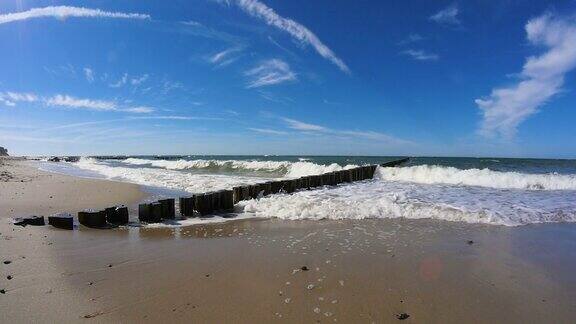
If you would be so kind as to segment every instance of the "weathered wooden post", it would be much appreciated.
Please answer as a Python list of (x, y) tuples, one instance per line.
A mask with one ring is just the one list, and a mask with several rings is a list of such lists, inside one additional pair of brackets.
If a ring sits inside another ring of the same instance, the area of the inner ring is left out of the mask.
[(194, 196), (190, 196), (192, 197), (185, 197), (179, 198), (180, 209), (180, 213), (182, 216), (189, 217), (193, 217), (194, 215)]
[(250, 199), (256, 199), (258, 198), (259, 190), (259, 185), (257, 184), (253, 184), (248, 186), (249, 190), (249, 195)]
[(242, 187), (233, 187), (232, 192), (233, 190), (233, 204), (237, 204), (238, 202), (242, 200)]
[(125, 206), (116, 206), (118, 207), (114, 207), (106, 208), (104, 211), (106, 218), (107, 223), (113, 224), (116, 225), (124, 225), (128, 224), (129, 220), (129, 215), (128, 208)]
[(294, 192), (300, 189), (300, 179), (298, 178), (296, 178), (291, 180), (291, 184), (293, 192)]
[(29, 225), (34, 226), (43, 226), (45, 225), (45, 221), (44, 216), (29, 216), (31, 217), (19, 218), (14, 219), (14, 223), (12, 224), (19, 226), (25, 226)]
[(342, 179), (342, 171), (336, 171), (335, 174), (335, 184), (339, 184), (343, 182)]
[(271, 193), (275, 194), (280, 192), (281, 191), (283, 186), (283, 182), (281, 181), (274, 181), (272, 182), (271, 183)]
[(152, 211), (151, 208), (151, 204), (145, 203), (143, 204), (139, 204), (138, 215), (139, 221), (142, 222), (148, 222), (151, 216)]
[(163, 199), (158, 201), (158, 203), (160, 203), (162, 207), (162, 214), (161, 218), (164, 219), (175, 219), (175, 199), (171, 198), (172, 199)]
[(362, 166), (361, 167), (362, 180), (364, 180), (368, 179), (369, 171), (366, 165)]
[(357, 181), (361, 181), (365, 179), (363, 174), (364, 168), (362, 167), (358, 167), (357, 170)]
[(250, 187), (247, 185), (241, 187), (241, 195), (242, 199), (240, 200), (247, 200), (251, 199), (250, 196)]
[(62, 214), (57, 214), (49, 216), (48, 219), (48, 224), (60, 229), (73, 230), (74, 228), (74, 223), (72, 215), (64, 213), (60, 213)]
[(352, 169), (353, 171), (352, 170), (353, 181), (355, 182), (360, 180), (360, 175), (359, 168), (357, 167)]
[(205, 216), (210, 214), (213, 212), (212, 205), (212, 196), (209, 192), (205, 194), (200, 194), (195, 196), (195, 207), (196, 211), (198, 211), (200, 215)]
[(282, 190), (286, 193), (290, 193), (294, 192), (293, 187), (293, 182), (290, 180), (285, 180), (283, 181), (282, 182)]
[(328, 182), (330, 181), (330, 177), (328, 173), (323, 173), (321, 177), (322, 177), (322, 184), (323, 186), (331, 184)]
[(295, 178), (290, 180), (293, 191), (294, 192), (300, 189), (300, 180), (299, 178)]
[(268, 196), (268, 195), (272, 194), (272, 189), (271, 182), (266, 182), (261, 184), (261, 189), (263, 190), (263, 194), (264, 196)]
[(163, 208), (162, 204), (158, 202), (142, 204), (139, 205), (139, 221), (147, 223), (157, 223), (162, 221), (163, 212)]
[(107, 225), (106, 219), (106, 215), (105, 211), (83, 210), (85, 211), (78, 212), (78, 219), (79, 223), (87, 227), (94, 228), (106, 228), (108, 224)]
[(370, 178), (373, 179), (377, 168), (379, 166), (375, 165), (371, 165), (370, 168)]
[(309, 178), (310, 189), (311, 189), (315, 188), (319, 186), (319, 176), (317, 175), (310, 175)]
[(307, 176), (300, 178), (300, 185), (301, 189), (309, 189), (310, 187), (310, 178)]
[(148, 221), (150, 223), (158, 223), (162, 221), (163, 212), (164, 208), (162, 204), (158, 202), (155, 202), (151, 204), (150, 211), (151, 209), (150, 217)]
[(223, 190), (219, 192), (221, 193), (220, 197), (222, 209), (224, 211), (229, 212), (233, 211), (234, 207), (234, 199), (233, 190)]
[(349, 183), (353, 181), (352, 179), (353, 179), (352, 173), (352, 169), (345, 169), (347, 170), (343, 170), (343, 178), (344, 182), (348, 182)]
[(206, 195), (208, 195), (212, 198), (210, 198), (211, 202), (211, 208), (213, 212), (217, 211), (221, 209), (220, 198), (220, 191), (214, 191), (216, 192), (211, 192)]
[(329, 175), (329, 185), (333, 186), (337, 184), (336, 181), (336, 179), (335, 172), (330, 172)]

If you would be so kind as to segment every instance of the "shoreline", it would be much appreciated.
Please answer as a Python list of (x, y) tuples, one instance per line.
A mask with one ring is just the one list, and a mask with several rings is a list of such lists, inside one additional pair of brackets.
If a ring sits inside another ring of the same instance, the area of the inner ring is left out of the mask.
[(0, 218), (10, 218), (34, 215), (41, 215), (48, 216), (55, 213), (67, 212), (73, 215), (84, 209), (101, 209), (116, 205), (127, 205), (132, 212), (137, 209), (137, 204), (145, 199), (150, 195), (140, 185), (117, 181), (79, 177), (41, 170), (31, 164), (30, 161), (4, 158), (0, 160), (2, 164), (0, 168), (7, 169), (12, 178), (7, 181), (0, 182), (0, 189), (2, 193), (0, 197)]
[(461, 223), (423, 219), (308, 220), (251, 219), (173, 228), (128, 227), (109, 230), (80, 229), (67, 231), (46, 227), (15, 227), (6, 218), (45, 212), (107, 207), (121, 200), (134, 205), (147, 196), (137, 185), (114, 181), (76, 178), (62, 175), (50, 175), (15, 162), (0, 168), (15, 175), (14, 181), (0, 182), (0, 259), (13, 262), (0, 265), (0, 289), (6, 289), (0, 297), (0, 315), (5, 322), (51, 321), (64, 323), (90, 320), (100, 322), (244, 322), (248, 323), (289, 322), (396, 322), (398, 314), (409, 314), (408, 322), (457, 323), (467, 321), (480, 322), (570, 322), (576, 318), (576, 281), (572, 275), (576, 269), (576, 223), (539, 224), (514, 227)]

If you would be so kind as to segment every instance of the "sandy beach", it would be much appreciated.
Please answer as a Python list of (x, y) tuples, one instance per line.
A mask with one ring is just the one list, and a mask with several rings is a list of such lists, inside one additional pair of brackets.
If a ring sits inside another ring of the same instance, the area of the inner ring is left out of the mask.
[(122, 322), (267, 323), (271, 322), (376, 323), (406, 322), (419, 323), (486, 323), (501, 322), (524, 323), (572, 323), (576, 317), (576, 224), (548, 224), (511, 227), (430, 220), (386, 219), (373, 220), (291, 221), (275, 219), (249, 220), (176, 228), (148, 228), (130, 227), (107, 230), (95, 230), (82, 227), (71, 232), (50, 227), (18, 227), (11, 224), (11, 217), (49, 214), (66, 211), (73, 213), (85, 208), (100, 208), (125, 203), (132, 209), (148, 195), (137, 185), (112, 181), (78, 178), (39, 171), (28, 161), (0, 159), (0, 275), (0, 323), (40, 322)]

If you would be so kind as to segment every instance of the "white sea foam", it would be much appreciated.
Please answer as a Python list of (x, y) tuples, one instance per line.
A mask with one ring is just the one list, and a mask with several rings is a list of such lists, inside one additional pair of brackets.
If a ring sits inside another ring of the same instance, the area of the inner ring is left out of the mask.
[(418, 165), (420, 166), (385, 168), (379, 168), (376, 173), (375, 177), (382, 180), (391, 181), (401, 181), (428, 184), (444, 184), (487, 187), (492, 188), (523, 189), (532, 190), (576, 190), (576, 175), (544, 174), (528, 174), (516, 172), (502, 172), (485, 169), (459, 169), (452, 167), (429, 165)]
[(162, 168), (170, 170), (216, 169), (225, 170), (269, 171), (288, 177), (297, 177), (320, 174), (355, 167), (355, 165), (348, 165), (343, 167), (335, 163), (328, 165), (323, 165), (317, 164), (307, 161), (292, 162), (288, 161), (267, 161), (245, 160), (205, 160), (201, 159), (195, 160), (156, 160), (133, 158), (129, 158), (120, 162), (127, 164), (143, 166), (147, 165), (158, 168)]
[(160, 223), (146, 224), (145, 227), (150, 228), (176, 228), (204, 224), (223, 223), (236, 220), (254, 218), (255, 216), (248, 214), (242, 214), (234, 217), (228, 217), (216, 216), (205, 218), (189, 218), (180, 220), (176, 220), (171, 222)]
[(240, 203), (245, 213), (260, 217), (273, 217), (292, 220), (310, 219), (314, 220), (327, 219), (337, 219), (399, 218), (420, 219), (426, 218), (442, 220), (514, 226), (524, 224), (548, 222), (576, 222), (576, 202), (567, 192), (541, 191), (526, 191), (522, 192), (478, 187), (462, 187), (439, 185), (421, 185), (398, 182), (366, 181), (358, 183), (309, 191), (303, 191), (290, 195), (278, 195)]
[(193, 193), (198, 192), (205, 192), (223, 189), (229, 189), (236, 185), (249, 184), (266, 181), (266, 178), (260, 178), (237, 176), (218, 175), (210, 174), (193, 174), (181, 172), (174, 170), (140, 167), (136, 168), (132, 167), (112, 166), (104, 162), (89, 158), (83, 158), (73, 165), (85, 170), (96, 172), (106, 178), (111, 179), (131, 182), (143, 185), (182, 190)]

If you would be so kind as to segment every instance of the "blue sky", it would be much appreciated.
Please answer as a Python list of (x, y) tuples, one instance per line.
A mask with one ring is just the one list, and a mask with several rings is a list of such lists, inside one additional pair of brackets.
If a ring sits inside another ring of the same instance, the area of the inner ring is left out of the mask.
[(31, 1), (9, 0), (0, 2), (0, 142), (13, 154), (41, 155), (58, 154), (305, 154), (502, 156), (576, 158), (576, 72), (576, 1), (299, 1), (260, 0), (128, 1)]

